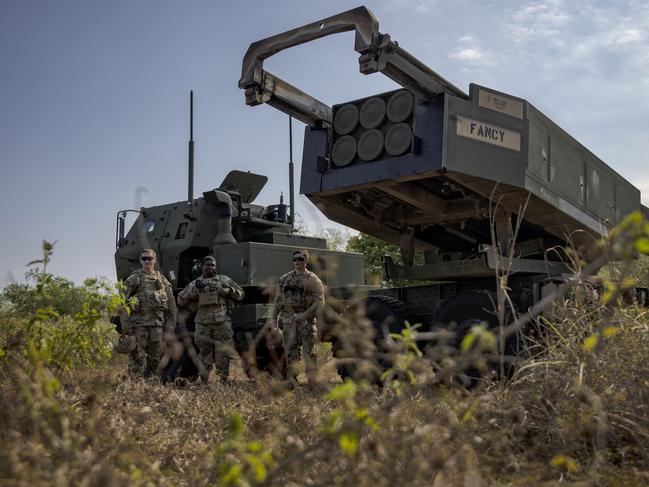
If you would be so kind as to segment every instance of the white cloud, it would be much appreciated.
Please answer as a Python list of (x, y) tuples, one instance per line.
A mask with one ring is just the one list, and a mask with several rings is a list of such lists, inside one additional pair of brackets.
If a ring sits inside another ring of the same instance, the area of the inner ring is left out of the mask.
[(606, 23), (601, 23), (598, 29), (593, 31), (587, 36), (583, 36), (576, 44), (573, 53), (580, 57), (591, 57), (601, 54), (605, 54), (610, 51), (616, 51), (616, 54), (624, 56), (631, 54), (639, 48), (644, 54), (649, 46), (648, 38), (639, 28), (628, 24), (633, 24), (633, 20), (629, 19), (624, 19), (614, 22), (610, 20)]
[(613, 3), (601, 4), (593, 2), (568, 3), (562, 0), (552, 0), (546, 2), (534, 1), (525, 3), (510, 13), (508, 23), (509, 30), (504, 36), (505, 41), (508, 37), (516, 48), (509, 50), (510, 59), (513, 55), (519, 62), (534, 67), (548, 82), (569, 78), (576, 80), (592, 77), (608, 79), (612, 83), (624, 82), (622, 89), (633, 87), (630, 91), (647, 88), (647, 73), (649, 69), (649, 1), (630, 1), (623, 6)]
[(474, 48), (468, 48), (466, 49), (460, 49), (451, 54), (451, 57), (456, 58), (460, 60), (465, 61), (472, 63), (483, 63), (485, 59), (485, 55), (481, 50)]
[(619, 31), (611, 31), (610, 42), (611, 44), (624, 45), (634, 43), (641, 42), (645, 36), (641, 32), (639, 29), (633, 28), (629, 28)]
[(557, 35), (562, 27), (570, 21), (571, 17), (560, 0), (552, 0), (545, 2), (533, 2), (521, 7), (513, 13), (511, 17), (512, 21), (511, 27), (514, 38), (518, 40), (525, 40), (537, 37), (548, 37)]
[(449, 57), (474, 66), (491, 64), (491, 60), (492, 56), (487, 51), (483, 50), (473, 36), (465, 35), (458, 39), (459, 46), (449, 54)]

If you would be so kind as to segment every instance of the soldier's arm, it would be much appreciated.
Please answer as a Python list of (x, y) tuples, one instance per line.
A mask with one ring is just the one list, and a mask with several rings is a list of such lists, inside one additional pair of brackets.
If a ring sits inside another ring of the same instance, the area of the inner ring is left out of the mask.
[(188, 285), (179, 294), (177, 300), (177, 304), (182, 307), (191, 302), (196, 301), (198, 297), (198, 293), (195, 285), (195, 281), (193, 281)]
[(241, 301), (245, 294), (242, 288), (232, 279), (228, 277), (225, 281), (225, 286), (229, 287), (230, 291), (227, 297), (235, 301)]
[(135, 274), (131, 274), (124, 282), (124, 287), (123, 292), (125, 299), (129, 299), (135, 295), (137, 288), (139, 284), (139, 277)]
[(275, 288), (273, 306), (271, 312), (271, 320), (276, 321), (280, 311), (281, 303), (281, 289), (282, 279), (281, 277), (278, 283)]
[(177, 310), (176, 303), (170, 283), (165, 279), (164, 281), (165, 285), (165, 289), (167, 297), (167, 308), (166, 312), (167, 318), (166, 322), (167, 324), (167, 328), (172, 331), (175, 327), (177, 319)]
[(312, 274), (307, 292), (312, 297), (313, 301), (311, 305), (306, 309), (305, 314), (308, 320), (312, 320), (321, 312), (324, 307), (324, 289), (321, 280), (314, 274)]
[[(124, 286), (122, 293), (127, 303), (135, 295), (140, 282), (138, 277), (136, 274), (132, 274), (123, 282)], [(124, 334), (129, 334), (132, 330), (132, 324), (131, 315), (133, 310), (133, 306), (129, 305), (131, 308), (128, 313), (126, 307), (120, 311), (120, 322), (121, 332)]]

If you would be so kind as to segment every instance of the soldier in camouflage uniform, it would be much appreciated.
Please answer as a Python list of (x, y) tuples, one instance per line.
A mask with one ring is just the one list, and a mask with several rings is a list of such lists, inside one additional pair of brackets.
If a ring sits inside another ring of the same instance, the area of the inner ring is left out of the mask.
[(198, 308), (195, 320), (195, 343), (199, 350), (200, 370), (201, 380), (206, 384), (212, 364), (216, 363), (216, 370), (220, 378), (224, 381), (228, 379), (230, 356), (234, 349), (231, 313), (235, 302), (243, 300), (244, 292), (229, 276), (216, 274), (216, 262), (213, 257), (208, 256), (203, 259), (202, 276), (190, 283), (178, 296), (178, 305), (183, 307), (192, 302), (198, 302)]
[(316, 367), (315, 344), (317, 340), (317, 333), (316, 318), (324, 306), (324, 292), (322, 282), (314, 273), (306, 269), (309, 257), (307, 250), (298, 250), (293, 253), (294, 270), (280, 277), (271, 317), (272, 324), (279, 322), (283, 332), (283, 341), (288, 379), (292, 385), (296, 384), (295, 374), (291, 366), (300, 359), (300, 345), (302, 345), (306, 371), (309, 382), (314, 382), (316, 378)]
[(134, 335), (138, 346), (130, 353), (128, 366), (130, 377), (149, 377), (158, 373), (158, 368), (162, 351), (162, 341), (165, 323), (170, 331), (175, 327), (176, 315), (176, 308), (175, 301), (169, 281), (159, 272), (155, 270), (156, 254), (153, 249), (143, 249), (140, 257), (141, 269), (134, 272), (124, 282), (126, 299), (135, 298), (135, 303), (132, 307), (131, 313), (122, 329), (124, 335)]

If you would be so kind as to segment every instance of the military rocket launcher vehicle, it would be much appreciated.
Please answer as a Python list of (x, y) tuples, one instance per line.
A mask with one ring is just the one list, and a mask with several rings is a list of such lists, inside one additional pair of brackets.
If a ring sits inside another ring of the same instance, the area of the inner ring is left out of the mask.
[[(493, 321), (495, 315), (485, 316), (484, 308), (494, 309), (487, 296), (495, 290), (495, 270), (498, 256), (515, 244), (510, 283), (514, 305), (523, 311), (541, 298), (545, 286), (572, 274), (557, 253), (548, 253), (548, 249), (572, 244), (586, 250), (627, 214), (641, 209), (640, 191), (525, 99), (472, 83), (467, 94), (406, 51), (387, 34), (379, 33), (379, 22), (367, 8), (361, 7), (252, 43), (244, 57), (239, 87), (245, 90), (245, 102), (251, 106), (266, 103), (306, 123), (300, 189), (329, 219), (400, 246), (402, 264), (385, 259), (385, 273), (388, 278), (441, 281), (445, 283), (383, 290), (383, 315), (396, 314), (399, 305), (408, 305), (411, 323)], [(264, 69), (264, 61), (277, 52), (327, 36), (353, 30), (361, 74), (381, 72), (403, 87), (393, 91), (327, 105)], [(414, 252), (424, 252), (424, 265), (414, 265)], [(512, 238), (517, 220), (521, 223), (515, 243)]]

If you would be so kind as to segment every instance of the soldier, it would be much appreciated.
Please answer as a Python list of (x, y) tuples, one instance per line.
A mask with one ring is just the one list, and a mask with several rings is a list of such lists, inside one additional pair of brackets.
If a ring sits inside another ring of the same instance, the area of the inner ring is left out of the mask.
[(229, 373), (229, 361), (230, 355), (234, 349), (233, 334), (231, 323), (231, 314), (235, 301), (241, 301), (244, 296), (244, 290), (229, 277), (216, 273), (216, 261), (212, 256), (206, 256), (202, 262), (202, 276), (191, 282), (178, 296), (178, 305), (183, 307), (192, 302), (198, 302), (198, 308), (195, 320), (195, 343), (199, 350), (200, 372), (201, 380), (207, 384), (210, 368), (215, 362), (217, 372), (222, 381), (227, 381)]
[(308, 251), (301, 249), (293, 252), (293, 260), (294, 270), (287, 273), (280, 277), (271, 317), (271, 324), (275, 327), (278, 320), (283, 332), (283, 341), (287, 374), (291, 385), (295, 385), (296, 381), (292, 366), (300, 358), (300, 344), (302, 346), (307, 376), (310, 383), (314, 383), (316, 378), (316, 366), (315, 345), (317, 338), (316, 316), (324, 308), (324, 292), (322, 282), (314, 273), (306, 269), (309, 257)]
[(141, 269), (132, 273), (125, 281), (125, 295), (127, 299), (135, 298), (135, 303), (123, 329), (124, 335), (131, 335), (135, 337), (137, 345), (134, 350), (130, 352), (128, 369), (131, 377), (150, 377), (157, 374), (162, 348), (163, 329), (166, 324), (168, 330), (174, 330), (176, 318), (176, 308), (175, 301), (169, 281), (159, 272), (155, 270), (156, 254), (153, 249), (143, 249), (140, 256)]

